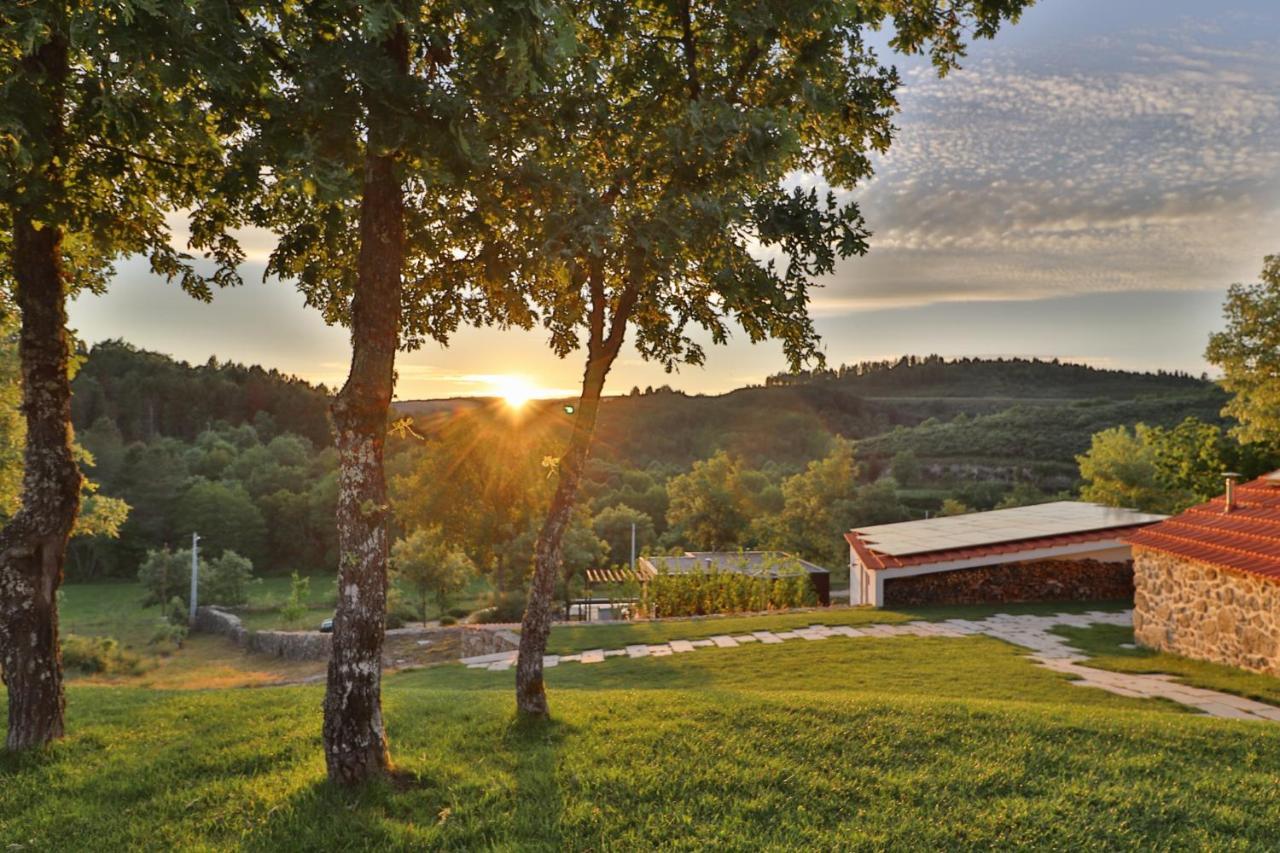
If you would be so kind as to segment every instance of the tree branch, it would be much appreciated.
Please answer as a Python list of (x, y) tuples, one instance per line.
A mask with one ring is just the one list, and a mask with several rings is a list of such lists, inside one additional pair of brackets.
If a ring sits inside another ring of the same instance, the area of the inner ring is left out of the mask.
[(701, 87), (698, 77), (696, 59), (696, 46), (692, 26), (691, 0), (682, 0), (680, 9), (682, 30), (681, 42), (683, 50), (690, 100), (695, 101), (699, 99), (701, 92)]

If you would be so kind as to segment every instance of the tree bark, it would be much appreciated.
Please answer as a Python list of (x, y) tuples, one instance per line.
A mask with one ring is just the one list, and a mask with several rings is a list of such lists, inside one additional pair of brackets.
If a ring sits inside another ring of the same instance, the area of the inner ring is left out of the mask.
[[(340, 561), (338, 599), (324, 705), (324, 744), (329, 780), (349, 787), (384, 774), (391, 766), (381, 709), (380, 685), (386, 609), (389, 511), (383, 465), (387, 418), (393, 392), (395, 355), (399, 344), (400, 306), (405, 248), (403, 190), (396, 171), (394, 154), (383, 148), (378, 129), (382, 118), (377, 107), (371, 105), (369, 143), (363, 180), (357, 282), (352, 304), (351, 331), (353, 354), (348, 380), (331, 405), (341, 466), (337, 516)], [(401, 26), (383, 45), (402, 72), (407, 72), (408, 40)]]
[[(19, 342), (26, 435), (22, 502), (18, 512), (0, 532), (0, 664), (8, 694), (7, 749), (17, 751), (40, 746), (64, 735), (64, 704), (56, 593), (62, 582), (68, 539), (79, 509), (81, 476), (71, 450), (69, 350), (65, 310), (65, 283), (62, 265), (62, 230), (37, 211), (19, 207), (14, 214), (12, 271), (16, 286), (16, 300), (22, 319)], [(36, 93), (50, 156), (41, 170), (41, 182), (50, 194), (61, 192), (61, 165), (66, 144), (61, 114), (67, 73), (67, 45), (63, 34), (57, 33), (21, 64)]]
[(585, 464), (588, 458), (605, 380), (620, 350), (636, 294), (631, 286), (624, 290), (615, 309), (608, 338), (603, 335), (603, 296), (598, 281), (593, 284), (592, 311), (587, 361), (580, 400), (575, 412), (574, 427), (566, 450), (559, 460), (557, 487), (535, 547), (535, 567), (522, 624), (516, 671), (516, 698), (518, 713), (528, 716), (547, 717), (548, 708), (543, 677), (543, 660), (551, 626), (554, 585), (562, 564), (563, 537), (571, 518)]

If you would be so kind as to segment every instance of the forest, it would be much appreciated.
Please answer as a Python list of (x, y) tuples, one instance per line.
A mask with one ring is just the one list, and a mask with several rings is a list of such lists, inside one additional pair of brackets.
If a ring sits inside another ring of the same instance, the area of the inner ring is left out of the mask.
[[(1089, 451), (1094, 435), (1113, 428), (1171, 429), (1188, 417), (1221, 434), (1224, 393), (1210, 381), (1179, 374), (1145, 374), (1034, 360), (958, 360), (927, 357), (842, 368), (817, 377), (771, 377), (765, 384), (711, 397), (652, 387), (604, 399), (593, 453), (566, 539), (560, 596), (578, 593), (585, 568), (628, 561), (634, 523), (639, 552), (777, 547), (842, 571), (847, 560), (840, 532), (853, 526), (1040, 501), (1081, 489), (1076, 457)], [(250, 560), (257, 576), (297, 573), (329, 586), (336, 573), (337, 460), (326, 415), (331, 391), (261, 367), (216, 361), (192, 365), (117, 340), (82, 349), (73, 386), (73, 424), (96, 497), (128, 505), (122, 524), (72, 538), (68, 579), (135, 578), (150, 552), (189, 547), (190, 533), (199, 530), (205, 554), (214, 559), (227, 549)], [(408, 600), (420, 598), (419, 613), (444, 614), (464, 590), (471, 605), (492, 604), (491, 618), (519, 618), (536, 533), (551, 495), (553, 463), (574, 421), (560, 400), (535, 400), (516, 410), (493, 398), (397, 402), (385, 457), (396, 539), (404, 566), (423, 563), (422, 548), (455, 568), (448, 579), (404, 568), (402, 615), (412, 615)]]

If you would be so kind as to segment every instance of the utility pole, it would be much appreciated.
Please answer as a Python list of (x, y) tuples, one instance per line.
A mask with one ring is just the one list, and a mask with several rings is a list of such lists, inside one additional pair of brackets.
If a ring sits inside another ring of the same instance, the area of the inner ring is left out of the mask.
[(635, 522), (631, 522), (630, 567), (632, 572), (634, 573), (636, 566), (636, 526)]
[(198, 543), (200, 539), (199, 535), (193, 531), (192, 536), (192, 549), (190, 600), (189, 621), (194, 624), (198, 603)]

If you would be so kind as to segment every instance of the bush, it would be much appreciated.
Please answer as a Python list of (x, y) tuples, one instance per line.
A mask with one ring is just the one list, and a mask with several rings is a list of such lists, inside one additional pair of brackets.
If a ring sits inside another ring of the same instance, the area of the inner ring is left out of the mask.
[(455, 620), (464, 618), (470, 615), (470, 611), (464, 608), (456, 608), (450, 608), (447, 612), (448, 616), (453, 617)]
[(659, 574), (649, 582), (646, 595), (640, 606), (641, 613), (651, 617), (688, 616), (773, 610), (815, 605), (817, 597), (807, 572), (788, 571), (780, 565), (778, 578), (723, 571), (697, 572), (685, 574)]
[[(173, 550), (165, 549), (149, 551), (137, 577), (147, 591), (144, 606), (169, 602), (175, 598), (189, 606), (191, 554), (190, 549)], [(201, 558), (199, 562), (199, 601), (204, 604), (232, 606), (246, 603), (248, 599), (248, 584), (252, 579), (253, 565), (248, 559), (228, 549), (215, 559), (207, 561)]]
[(134, 675), (142, 673), (146, 668), (141, 657), (122, 648), (116, 639), (111, 638), (95, 637), (83, 637), (72, 634), (66, 634), (61, 641), (63, 664), (68, 669), (76, 669), (85, 674), (115, 674)]
[(457, 618), (450, 616), (446, 615), (439, 620), (441, 626), (449, 626), (457, 624)]
[(310, 594), (310, 577), (301, 577), (295, 570), (291, 576), (291, 582), (290, 593), (287, 601), (280, 609), (281, 615), (288, 624), (293, 625), (300, 621), (307, 613)]
[(186, 625), (167, 622), (159, 625), (155, 630), (149, 640), (149, 645), (158, 646), (170, 646), (174, 649), (180, 649), (188, 633)]

